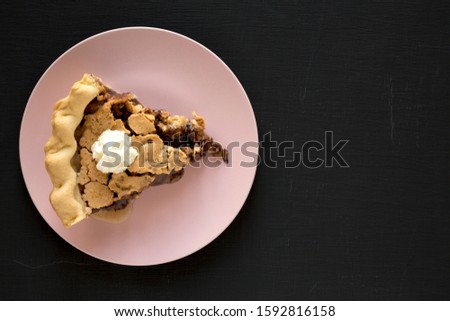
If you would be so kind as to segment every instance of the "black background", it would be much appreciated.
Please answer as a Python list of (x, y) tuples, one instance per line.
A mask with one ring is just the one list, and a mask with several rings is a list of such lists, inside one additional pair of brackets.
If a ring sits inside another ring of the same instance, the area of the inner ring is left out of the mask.
[[(450, 89), (450, 3), (437, 4), (426, 1), (312, 1), (112, 1), (104, 2), (58, 1), (10, 2), (1, 5), (1, 96), (3, 115), (0, 130), (2, 155), (1, 160), (0, 299), (149, 300), (251, 299), (260, 300), (450, 300), (450, 172)], [(251, 193), (240, 214), (227, 230), (204, 249), (181, 260), (157, 266), (133, 267), (115, 265), (92, 258), (63, 241), (42, 219), (28, 195), (20, 170), (18, 147), (20, 123), (29, 95), (41, 75), (58, 56), (83, 39), (109, 29), (137, 25), (165, 28), (193, 38), (212, 50), (232, 69), (246, 90), (255, 112), (260, 136), (270, 131), (274, 140), (294, 140), (298, 150), (306, 140), (324, 141), (324, 131), (333, 131), (335, 139), (351, 140), (341, 152), (351, 168), (328, 168), (308, 169), (302, 166), (295, 169), (259, 167)]]

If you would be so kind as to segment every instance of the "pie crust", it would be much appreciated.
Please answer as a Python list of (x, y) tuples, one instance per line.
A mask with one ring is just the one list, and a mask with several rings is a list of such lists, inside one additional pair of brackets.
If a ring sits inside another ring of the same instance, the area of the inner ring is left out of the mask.
[(66, 227), (72, 226), (85, 218), (92, 213), (92, 209), (86, 206), (86, 202), (82, 199), (77, 180), (77, 171), (72, 167), (71, 161), (77, 151), (78, 146), (74, 135), (75, 131), (82, 120), (84, 116), (84, 111), (89, 102), (98, 96), (100, 90), (95, 79), (91, 75), (85, 74), (82, 79), (74, 84), (68, 96), (60, 100), (56, 103), (52, 117), (52, 134), (45, 146), (45, 162), (46, 168), (53, 184), (53, 188), (50, 194), (50, 201), (54, 209)]

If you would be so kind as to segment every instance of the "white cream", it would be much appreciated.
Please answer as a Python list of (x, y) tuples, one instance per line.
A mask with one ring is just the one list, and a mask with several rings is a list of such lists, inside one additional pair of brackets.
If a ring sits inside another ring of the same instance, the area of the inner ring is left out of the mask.
[(103, 132), (95, 143), (91, 147), (93, 157), (97, 163), (96, 168), (103, 173), (119, 173), (125, 171), (128, 166), (132, 164), (138, 155), (138, 151), (133, 147), (131, 147), (131, 139), (125, 132), (118, 130), (110, 130), (108, 129)]

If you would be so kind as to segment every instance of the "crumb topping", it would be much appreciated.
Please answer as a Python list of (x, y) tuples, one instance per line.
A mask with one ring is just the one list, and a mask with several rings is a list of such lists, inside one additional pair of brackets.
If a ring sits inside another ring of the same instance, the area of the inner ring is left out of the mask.
[[(80, 167), (77, 180), (84, 199), (94, 212), (102, 209), (114, 207), (125, 199), (132, 199), (138, 196), (140, 192), (151, 185), (166, 182), (174, 182), (181, 178), (184, 172), (184, 167), (201, 156), (206, 142), (212, 141), (204, 133), (204, 123), (203, 118), (194, 113), (192, 120), (183, 116), (173, 115), (164, 110), (156, 111), (142, 106), (134, 95), (129, 93), (120, 94), (105, 86), (102, 91), (86, 108), (84, 117), (78, 129), (80, 152)], [(132, 164), (128, 166), (126, 171), (119, 173), (103, 173), (96, 168), (96, 162), (92, 157), (91, 146), (104, 131), (109, 130), (121, 130), (131, 137), (131, 146), (138, 151), (138, 155)], [(159, 175), (163, 178), (156, 179)]]
[(138, 135), (144, 135), (149, 134), (157, 132), (156, 131), (154, 124), (155, 119), (154, 115), (143, 113), (135, 113), (137, 114), (133, 114), (128, 118), (128, 122), (129, 126), (134, 133)]

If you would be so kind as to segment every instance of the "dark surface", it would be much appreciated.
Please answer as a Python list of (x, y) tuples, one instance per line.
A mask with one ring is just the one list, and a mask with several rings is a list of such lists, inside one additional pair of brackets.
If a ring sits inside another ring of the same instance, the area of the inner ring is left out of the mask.
[[(1, 135), (2, 218), (0, 226), (0, 299), (93, 299), (176, 300), (180, 299), (397, 300), (450, 299), (450, 139), (450, 3), (438, 5), (422, 1), (263, 1), (190, 1), (138, 2), (108, 1), (106, 7), (92, 2), (83, 6), (80, 2), (32, 1), (3, 4), (0, 15), (1, 37), (1, 90), (3, 117)], [(46, 224), (35, 208), (24, 185), (19, 163), (18, 144), (21, 117), (32, 89), (46, 68), (67, 49), (87, 37), (109, 29), (136, 25), (154, 26), (179, 32), (204, 44), (225, 61), (241, 81), (252, 103), (257, 119), (260, 136), (270, 131), (274, 140), (294, 140), (297, 152), (306, 140), (324, 141), (324, 131), (333, 131), (335, 139), (351, 140), (341, 152), (351, 168), (328, 168), (308, 169), (302, 166), (295, 169), (259, 167), (252, 191), (240, 214), (227, 230), (204, 249), (184, 259), (159, 266), (141, 267), (118, 266), (89, 257), (65, 242)]]

